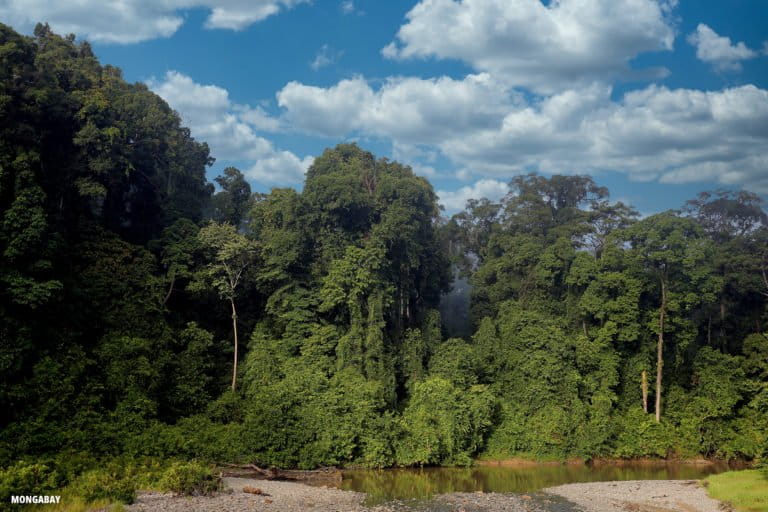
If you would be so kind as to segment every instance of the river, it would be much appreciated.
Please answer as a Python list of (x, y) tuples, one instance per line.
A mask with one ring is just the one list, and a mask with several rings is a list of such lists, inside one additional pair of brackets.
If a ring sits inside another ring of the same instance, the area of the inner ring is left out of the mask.
[(533, 493), (544, 488), (569, 483), (627, 480), (657, 480), (700, 479), (729, 469), (728, 464), (652, 463), (640, 462), (634, 463), (589, 465), (581, 464), (490, 465), (467, 468), (441, 468), (362, 470), (345, 470), (340, 488), (368, 493), (367, 503), (372, 504), (395, 500), (426, 499), (436, 495), (457, 492)]

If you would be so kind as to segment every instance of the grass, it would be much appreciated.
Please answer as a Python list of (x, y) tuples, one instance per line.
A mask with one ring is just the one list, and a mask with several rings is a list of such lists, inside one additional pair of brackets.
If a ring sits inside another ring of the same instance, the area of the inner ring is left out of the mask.
[(706, 490), (711, 497), (724, 502), (741, 512), (768, 512), (768, 479), (759, 470), (744, 470), (742, 471), (733, 471), (711, 476), (705, 480)]
[(99, 500), (91, 502), (87, 502), (80, 497), (74, 496), (62, 495), (61, 502), (55, 505), (40, 505), (31, 509), (31, 511), (42, 512), (92, 512), (97, 511), (102, 512), (106, 511), (111, 512), (124, 512), (124, 505), (120, 503), (116, 503), (109, 500)]

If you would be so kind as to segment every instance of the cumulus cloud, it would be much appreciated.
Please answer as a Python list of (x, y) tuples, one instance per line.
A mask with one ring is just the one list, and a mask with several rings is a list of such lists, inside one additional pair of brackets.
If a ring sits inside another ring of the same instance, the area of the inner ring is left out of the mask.
[(169, 71), (161, 81), (152, 80), (147, 84), (152, 90), (167, 101), (180, 115), (195, 137), (208, 143), (214, 157), (227, 161), (245, 162), (248, 168), (243, 171), (250, 179), (269, 184), (300, 184), (304, 173), (312, 162), (312, 157), (300, 158), (292, 153), (276, 149), (272, 142), (258, 135), (255, 130), (265, 126), (274, 128), (277, 122), (261, 109), (236, 104), (231, 101), (227, 90), (214, 85), (205, 85), (197, 83), (188, 76), (175, 71)]
[(422, 0), (406, 14), (407, 22), (399, 29), (395, 40), (381, 50), (386, 58), (403, 59), (434, 57), (442, 59), (460, 59), (478, 71), (491, 72), (515, 85), (529, 87), (542, 92), (550, 92), (582, 83), (610, 79), (630, 73), (629, 61), (642, 52), (672, 50), (675, 32), (669, 15), (677, 0), (562, 0), (544, 3), (540, 0)]
[(699, 24), (695, 32), (689, 34), (687, 39), (690, 44), (696, 47), (696, 54), (698, 59), (711, 64), (718, 70), (723, 71), (737, 71), (741, 70), (741, 61), (757, 57), (759, 53), (749, 48), (742, 41), (735, 44), (732, 43), (730, 38), (718, 35), (715, 31), (705, 24)]
[(35, 23), (42, 20), (48, 22), (54, 30), (60, 33), (74, 33), (80, 37), (99, 42), (127, 44), (173, 35), (184, 22), (184, 11), (195, 8), (209, 9), (209, 14), (204, 25), (208, 28), (240, 30), (275, 14), (284, 8), (289, 8), (311, 0), (136, 0), (118, 2), (99, 0), (69, 0), (53, 2), (46, 0), (7, 0), (0, 3), (0, 19), (22, 30), (31, 28)]
[(454, 191), (450, 191), (438, 190), (439, 203), (443, 205), (448, 213), (463, 210), (468, 200), (486, 198), (496, 202), (508, 193), (509, 189), (508, 183), (492, 179), (481, 179), (472, 185), (462, 187)]
[(492, 174), (516, 172), (532, 169), (548, 173), (594, 173), (604, 171), (626, 172), (635, 180), (659, 180), (669, 183), (697, 181), (715, 181), (726, 184), (747, 186), (756, 191), (768, 193), (768, 91), (749, 85), (716, 92), (707, 92), (685, 89), (675, 90), (654, 86), (626, 94), (619, 102), (610, 101), (610, 89), (593, 88), (581, 91), (567, 91), (508, 114), (498, 129), (480, 131), (460, 140), (451, 141), (443, 146), (445, 153), (466, 166)]
[(458, 80), (444, 77), (430, 80), (411, 78), (391, 79), (376, 89), (361, 77), (342, 81), (325, 89), (292, 82), (277, 94), (285, 122), (297, 130), (333, 137), (356, 135), (390, 138), (396, 150), (421, 165), (431, 165), (425, 159), (409, 155), (405, 149), (416, 147), (422, 152), (432, 150), (450, 159), (464, 176), (503, 177), (534, 170), (545, 173), (574, 173), (625, 172), (634, 180), (674, 182), (711, 180), (726, 184), (742, 184), (756, 191), (768, 192), (768, 91), (749, 85), (711, 92), (688, 89), (670, 89), (652, 85), (612, 100), (612, 87), (599, 84), (526, 99), (513, 89), (504, 87), (485, 73)]
[(467, 76), (460, 80), (444, 77), (432, 79), (408, 78), (390, 78), (376, 91), (362, 76), (343, 80), (328, 88), (304, 85), (298, 82), (290, 82), (277, 93), (278, 104), (284, 109), (284, 116), (294, 128), (315, 134), (334, 137), (358, 131), (366, 134), (389, 136), (405, 143), (411, 137), (416, 144), (434, 143), (467, 130), (493, 126), (498, 123), (514, 99), (507, 89), (485, 74)]

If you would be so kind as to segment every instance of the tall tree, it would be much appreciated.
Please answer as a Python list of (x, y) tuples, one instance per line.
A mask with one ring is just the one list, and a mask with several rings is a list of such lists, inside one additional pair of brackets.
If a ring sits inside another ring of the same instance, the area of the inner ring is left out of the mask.
[(675, 212), (669, 211), (646, 218), (626, 231), (632, 247), (632, 253), (647, 273), (649, 288), (655, 296), (655, 301), (658, 306), (655, 330), (657, 334), (655, 408), (655, 420), (660, 423), (662, 408), (662, 389), (664, 358), (665, 334), (674, 333), (680, 338), (695, 336), (691, 331), (690, 323), (685, 321), (685, 314), (701, 303), (714, 300), (718, 282), (712, 274), (709, 265), (711, 247), (697, 224), (691, 220), (679, 217)]
[(249, 267), (255, 262), (257, 244), (238, 232), (232, 224), (222, 224), (211, 222), (200, 230), (198, 237), (200, 242), (207, 254), (208, 261), (198, 272), (195, 279), (191, 284), (191, 289), (200, 291), (209, 286), (213, 287), (221, 298), (227, 300), (231, 306), (234, 349), (233, 369), (231, 389), (235, 392), (237, 380), (238, 356), (238, 337), (237, 322), (238, 318), (235, 302), (239, 289), (245, 280), (245, 274)]

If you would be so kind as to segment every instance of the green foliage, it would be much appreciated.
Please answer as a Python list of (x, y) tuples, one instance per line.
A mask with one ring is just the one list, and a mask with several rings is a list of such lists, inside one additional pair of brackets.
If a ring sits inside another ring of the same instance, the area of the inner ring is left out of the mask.
[(625, 414), (618, 418), (617, 427), (619, 434), (616, 442), (617, 446), (613, 454), (618, 457), (625, 458), (634, 458), (648, 456), (665, 457), (674, 453), (675, 438), (674, 431), (668, 423), (656, 423), (652, 415), (646, 413), (639, 407), (635, 406), (627, 410)]
[(87, 471), (74, 480), (69, 488), (70, 492), (82, 497), (88, 502), (106, 499), (129, 504), (136, 500), (136, 478), (121, 463), (115, 462), (108, 464), (102, 468)]
[(43, 495), (50, 494), (59, 487), (63, 476), (48, 465), (40, 463), (32, 463), (20, 461), (4, 469), (0, 469), (0, 502), (9, 503), (11, 495)]
[(439, 377), (431, 377), (424, 381), (416, 384), (411, 398), (403, 413), (401, 421), (403, 432), (396, 445), (396, 462), (401, 465), (431, 465), (435, 464), (468, 465), (483, 446), (486, 435), (493, 423), (495, 410), (495, 399), (485, 386), (473, 386), (467, 389), (458, 388), (451, 382)]
[[(96, 463), (116, 457), (252, 462), (278, 466), (467, 464), (476, 456), (592, 457), (693, 456), (758, 459), (768, 457), (768, 297), (768, 219), (759, 196), (745, 192), (703, 193), (680, 210), (642, 218), (586, 176), (516, 176), (510, 182), (511, 193), (497, 202), (478, 198), (450, 220), (443, 219), (431, 184), (408, 167), (344, 143), (323, 152), (308, 170), (303, 190), (278, 189), (254, 195), (243, 173), (229, 166), (217, 179), (218, 191), (204, 177), (212, 162), (207, 145), (194, 140), (175, 112), (144, 85), (124, 82), (119, 69), (99, 63), (88, 44), (57, 36), (43, 24), (28, 38), (0, 23), (0, 411), (0, 459), (4, 481), (33, 488), (70, 484), (89, 499), (129, 499), (142, 474), (158, 475), (157, 463)], [(168, 477), (181, 492), (208, 481), (203, 463), (176, 464)], [(656, 398), (663, 398), (658, 421), (650, 413)]]
[(210, 467), (201, 463), (192, 461), (193, 462), (178, 462), (172, 463), (164, 473), (160, 481), (160, 485), (162, 489), (173, 492), (179, 495), (196, 496), (205, 496), (213, 494), (221, 488), (221, 482), (220, 478), (214, 475)]

